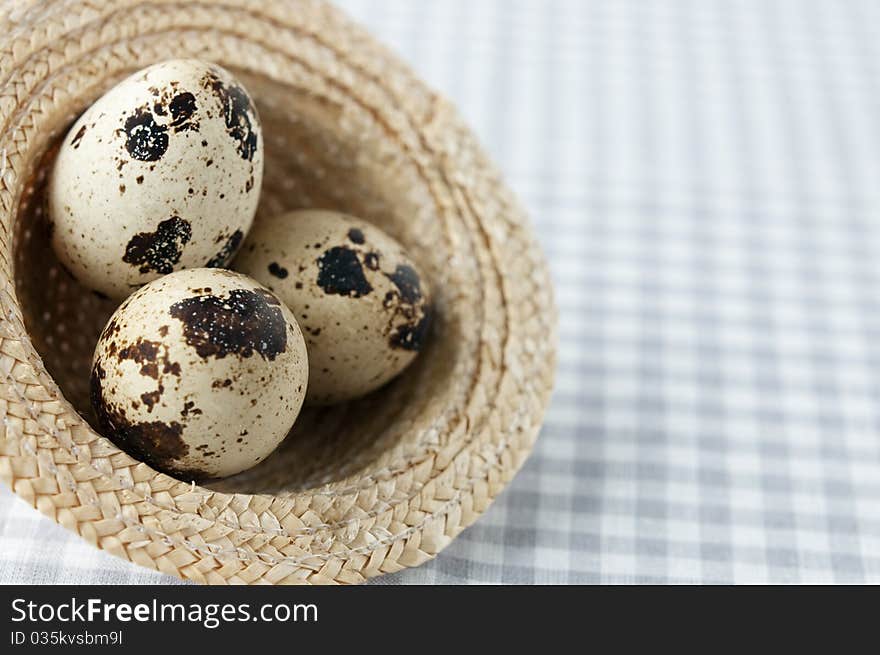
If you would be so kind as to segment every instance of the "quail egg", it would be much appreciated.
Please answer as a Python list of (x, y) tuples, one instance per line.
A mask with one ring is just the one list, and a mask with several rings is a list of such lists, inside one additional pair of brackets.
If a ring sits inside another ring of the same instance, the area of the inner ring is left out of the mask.
[(185, 268), (222, 267), (234, 256), (253, 220), (263, 176), (263, 147), (260, 124), (255, 107), (243, 86), (224, 68), (197, 60), (171, 60), (148, 67), (125, 79), (95, 102), (73, 125), (60, 146), (49, 183), (48, 206), (52, 247), (63, 265), (78, 281), (100, 293), (120, 300), (153, 278)]
[(425, 344), (430, 322), (430, 293), (424, 277), (399, 243), (370, 223), (341, 213), (321, 210), (299, 210), (256, 222), (235, 263), (236, 268), (274, 290), (293, 312), (303, 329), (309, 355), (310, 369), (307, 402), (311, 404), (327, 404), (351, 399), (376, 389), (390, 380), (411, 363)]
[(307, 387), (308, 367), (305, 344), (296, 320), (276, 296), (253, 280), (231, 271), (201, 268), (173, 273), (151, 282), (130, 296), (114, 313), (101, 335), (94, 354), (91, 375), (91, 399), (101, 431), (121, 448), (157, 469), (186, 480), (233, 475), (265, 459), (289, 432), (301, 408)]

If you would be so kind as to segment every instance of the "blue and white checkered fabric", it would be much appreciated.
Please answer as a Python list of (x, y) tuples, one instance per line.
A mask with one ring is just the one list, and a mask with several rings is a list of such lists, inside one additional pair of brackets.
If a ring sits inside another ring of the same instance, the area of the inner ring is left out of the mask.
[[(562, 318), (558, 388), (535, 454), (490, 510), (432, 563), (382, 579), (382, 583), (765, 582), (880, 582), (880, 4), (872, 0), (652, 0), (345, 0), (340, 3), (400, 52), (433, 86), (453, 97), (529, 208), (554, 272)], [(102, 554), (3, 492), (0, 496), (0, 582), (134, 582), (170, 580)]]

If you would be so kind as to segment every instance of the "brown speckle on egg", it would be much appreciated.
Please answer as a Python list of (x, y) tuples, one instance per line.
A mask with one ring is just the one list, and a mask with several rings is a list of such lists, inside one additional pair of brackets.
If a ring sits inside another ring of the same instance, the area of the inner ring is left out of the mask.
[[(158, 358), (160, 348), (163, 346), (158, 342), (138, 338), (136, 342), (117, 349), (115, 341), (110, 343), (109, 354), (115, 357), (118, 362), (129, 360), (140, 365), (140, 374), (154, 379), (158, 379), (159, 373)], [(165, 358), (167, 362), (167, 351)]]
[(216, 70), (210, 70), (204, 77), (203, 81), (204, 85), (215, 93), (222, 107), (222, 112), (228, 134), (237, 143), (237, 149), (242, 159), (252, 161), (254, 155), (257, 150), (259, 137), (253, 125), (253, 121), (256, 117), (256, 112), (247, 93), (239, 86), (223, 80)]
[(167, 151), (169, 141), (167, 133), (167, 128), (163, 125), (157, 124), (152, 113), (143, 106), (125, 119), (124, 130), (126, 137), (125, 148), (133, 159), (141, 161), (158, 161)]
[(238, 250), (244, 235), (240, 230), (237, 230), (228, 237), (222, 247), (205, 265), (207, 268), (220, 268), (226, 265), (232, 258)]
[(133, 266), (138, 266), (141, 273), (153, 271), (163, 274), (171, 273), (174, 269), (174, 265), (180, 261), (182, 249), (189, 241), (192, 235), (192, 230), (189, 222), (177, 216), (173, 216), (159, 223), (155, 232), (145, 232), (134, 235), (126, 246), (122, 261)]
[(153, 406), (158, 403), (164, 389), (163, 385), (159, 385), (159, 387), (156, 391), (142, 393), (140, 397), (145, 406), (147, 406), (147, 411), (152, 413)]
[(316, 282), (325, 293), (343, 295), (356, 298), (367, 295), (372, 291), (372, 287), (366, 279), (363, 269), (356, 252), (345, 246), (334, 246), (321, 255), (317, 261), (319, 271)]
[(427, 336), (430, 323), (430, 315), (427, 311), (424, 316), (415, 323), (407, 323), (396, 327), (388, 342), (392, 347), (417, 352), (421, 350), (425, 342)]
[(259, 290), (233, 289), (226, 298), (210, 295), (191, 297), (173, 304), (169, 310), (171, 316), (181, 321), (186, 342), (203, 358), (211, 357), (222, 358), (232, 353), (247, 359), (255, 352), (266, 359), (272, 360), (286, 349), (286, 326), (278, 301), (266, 291)]
[(379, 270), (379, 257), (378, 253), (373, 252), (369, 252), (364, 255), (364, 265), (369, 269), (375, 271)]
[(276, 262), (271, 262), (267, 268), (270, 274), (275, 277), (279, 279), (283, 279), (287, 278), (289, 273), (287, 269), (281, 266)]
[(82, 125), (76, 133), (70, 143), (70, 144), (74, 149), (78, 149), (81, 141), (86, 131), (86, 125)]
[(169, 108), (172, 120), (170, 126), (174, 128), (175, 132), (180, 132), (186, 130), (191, 130), (198, 131), (199, 127), (199, 123), (193, 119), (197, 107), (195, 96), (189, 92), (176, 94), (169, 104)]

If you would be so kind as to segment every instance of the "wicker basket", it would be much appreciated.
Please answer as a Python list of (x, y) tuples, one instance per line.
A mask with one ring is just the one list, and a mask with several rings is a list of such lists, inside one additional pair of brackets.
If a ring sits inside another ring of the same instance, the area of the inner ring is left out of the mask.
[[(517, 471), (533, 445), (551, 389), (555, 356), (556, 313), (546, 265), (518, 206), (453, 108), (419, 81), (408, 68), (338, 11), (318, 0), (129, 1), (8, 1), (0, 6), (0, 256), (0, 384), (4, 419), (0, 442), (0, 476), (25, 501), (100, 548), (141, 565), (204, 583), (352, 583), (426, 562), (480, 515)], [(91, 428), (87, 388), (90, 354), (113, 305), (82, 288), (60, 268), (48, 247), (43, 220), (43, 192), (54, 145), (81, 110), (127, 73), (160, 60), (184, 55), (215, 61), (237, 72), (256, 99), (266, 138), (266, 168), (259, 216), (299, 207), (335, 208), (368, 218), (402, 241), (425, 269), (437, 294), (437, 318), (428, 348), (401, 378), (367, 398), (341, 407), (305, 411), (279, 451), (254, 469), (205, 488), (173, 479), (128, 456)]]

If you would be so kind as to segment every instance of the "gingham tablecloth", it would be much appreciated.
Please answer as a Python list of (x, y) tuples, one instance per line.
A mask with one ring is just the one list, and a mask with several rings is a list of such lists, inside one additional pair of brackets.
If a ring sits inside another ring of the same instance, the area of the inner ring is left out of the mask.
[[(768, 582), (880, 582), (880, 2), (853, 0), (689, 0), (346, 0), (340, 3), (404, 56), (434, 87), (453, 97), (526, 204), (553, 269), (561, 313), (558, 385), (536, 450), (507, 491), (433, 563), (381, 579), (385, 583)], [(122, 583), (173, 581), (98, 551), (37, 513), (4, 489), (0, 495), (0, 583)]]

